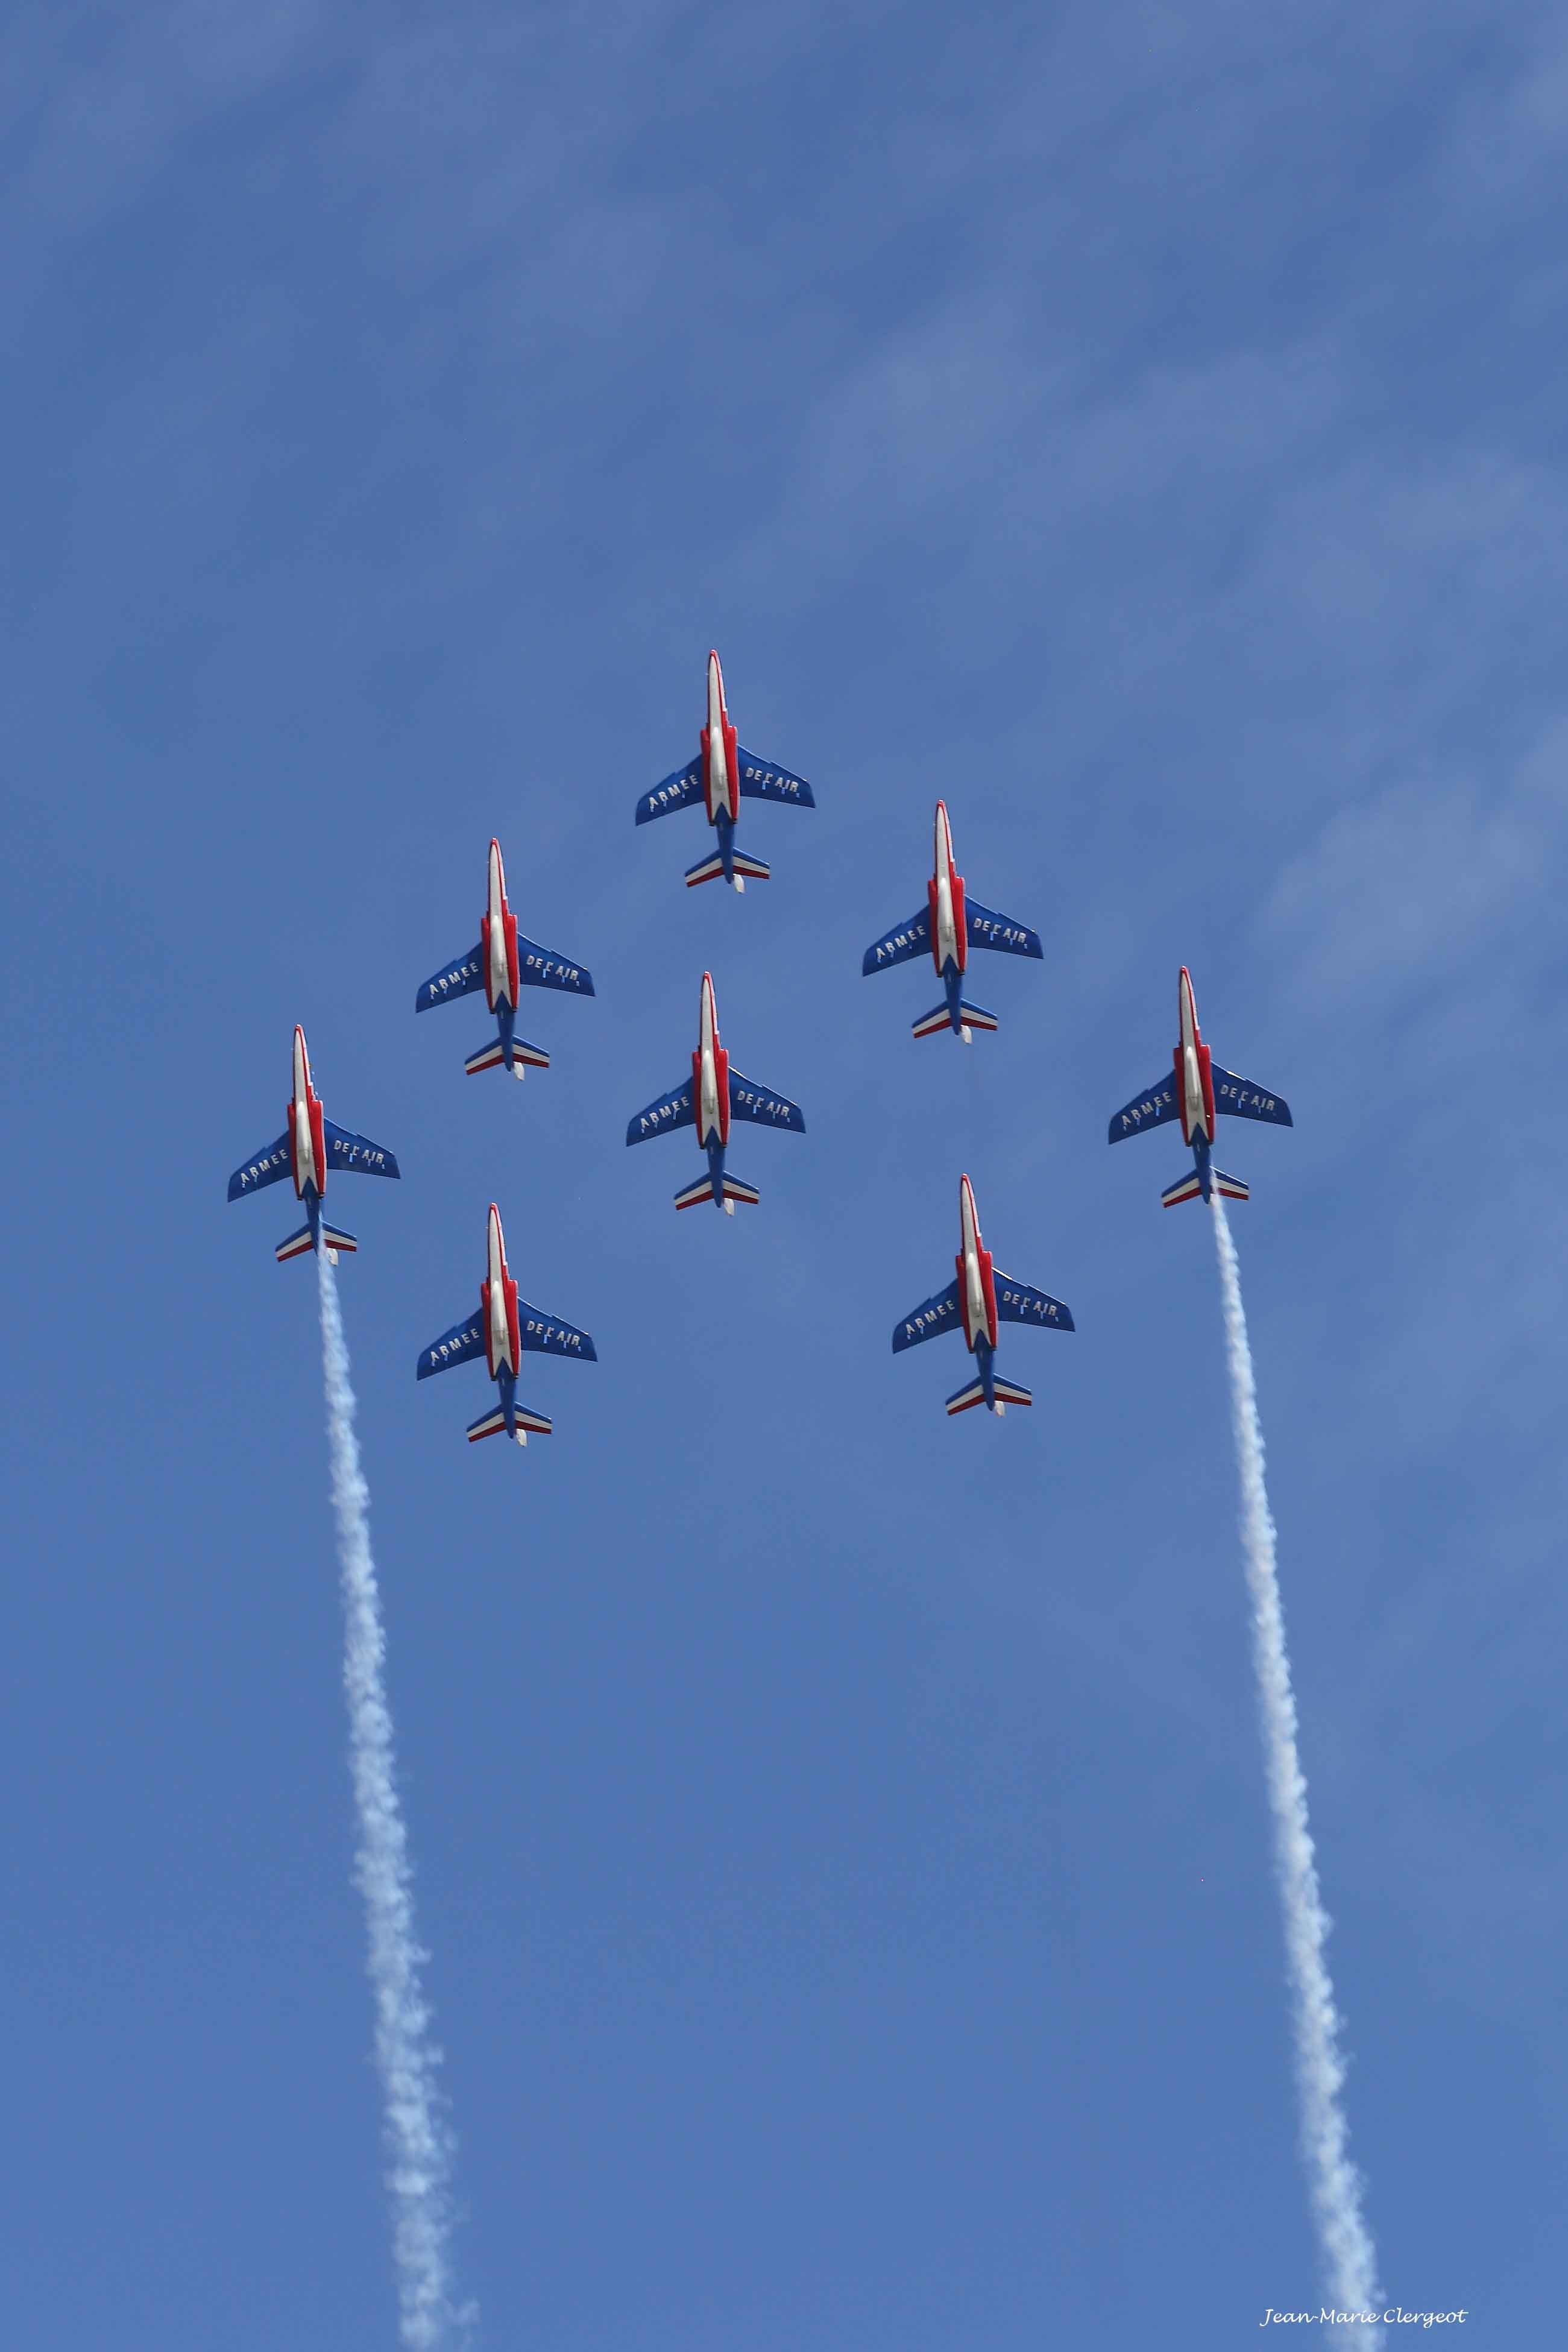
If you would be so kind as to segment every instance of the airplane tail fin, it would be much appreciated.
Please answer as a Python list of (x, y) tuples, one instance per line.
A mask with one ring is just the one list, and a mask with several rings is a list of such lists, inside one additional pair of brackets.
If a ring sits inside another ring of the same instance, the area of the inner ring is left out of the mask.
[[(549, 1418), (517, 1404), (514, 1410), (517, 1443), (526, 1446), (528, 1434), (552, 1434), (552, 1423)], [(472, 1444), (489, 1435), (507, 1435), (505, 1409), (497, 1407), (467, 1426), (466, 1436)]]
[[(959, 1006), (959, 1017), (967, 1043), (967, 1033), (974, 1028), (994, 1034), (999, 1027), (998, 1017), (986, 1009), (961, 1000)], [(912, 1035), (917, 1039), (950, 1029), (951, 1023), (947, 1006), (945, 1002), (912, 1024)]]
[[(1201, 1196), (1201, 1181), (1196, 1169), (1162, 1192), (1162, 1202), (1167, 1208)], [(1249, 1188), (1244, 1181), (1211, 1165), (1210, 1173), (1212, 1189), (1227, 1200), (1247, 1201), (1249, 1197)]]
[[(1032, 1392), (1022, 1385), (993, 1375), (992, 1389), (998, 1412), (1001, 1413), (1008, 1403), (1022, 1406), (1032, 1405)], [(984, 1381), (977, 1378), (947, 1400), (946, 1409), (950, 1417), (986, 1402)]]
[[(731, 855), (731, 868), (737, 890), (743, 890), (745, 879), (763, 880), (770, 879), (770, 869), (766, 863), (736, 848)], [(686, 870), (685, 878), (688, 888), (724, 877), (723, 854), (716, 851)]]
[(727, 1171), (723, 1178), (721, 1192), (716, 1193), (711, 1176), (706, 1174), (674, 1195), (674, 1205), (679, 1210), (705, 1202), (719, 1201), (727, 1213), (733, 1213), (734, 1204), (758, 1205), (760, 1196), (757, 1189)]
[[(312, 1250), (316, 1244), (309, 1223), (296, 1231), (277, 1245), (275, 1254), (278, 1262), (282, 1263)], [(321, 1240), (334, 1264), (340, 1253), (357, 1253), (357, 1239), (352, 1235), (322, 1221)]]
[[(544, 1069), (549, 1067), (549, 1055), (545, 1050), (514, 1035), (513, 1041), (514, 1076), (520, 1080), (524, 1075), (524, 1066)], [(506, 1066), (506, 1049), (498, 1036), (465, 1060), (465, 1067), (467, 1075), (476, 1075), (491, 1068)]]

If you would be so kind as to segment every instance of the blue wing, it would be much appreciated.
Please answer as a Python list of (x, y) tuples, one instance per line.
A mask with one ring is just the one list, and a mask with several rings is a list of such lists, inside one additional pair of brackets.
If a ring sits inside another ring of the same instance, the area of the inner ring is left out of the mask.
[(737, 745), (737, 755), (740, 795), (810, 807), (816, 806), (810, 782)]
[(1211, 1060), (1211, 1075), (1217, 1112), (1288, 1127), (1293, 1124), (1290, 1108), (1282, 1098), (1226, 1070)]
[(361, 1172), (396, 1179), (401, 1174), (394, 1154), (367, 1139), (343, 1129), (323, 1118), (323, 1130), (328, 1161), (330, 1168), (354, 1172)]
[(803, 1116), (797, 1105), (759, 1087), (732, 1068), (728, 1071), (731, 1116), (749, 1121), (804, 1132)]
[(292, 1162), (287, 1131), (256, 1154), (232, 1174), (228, 1183), (227, 1199), (232, 1202), (292, 1174)]
[(899, 1352), (953, 1328), (963, 1328), (959, 1310), (958, 1285), (956, 1278), (944, 1290), (923, 1303), (895, 1328), (892, 1344), (894, 1352)]
[(862, 976), (904, 961), (930, 950), (929, 908), (923, 906), (906, 923), (897, 926), (866, 950), (862, 961)]
[(486, 1353), (481, 1312), (476, 1311), (467, 1321), (454, 1327), (421, 1353), (416, 1376), (420, 1380)]
[(543, 1312), (519, 1297), (518, 1306), (520, 1344), (524, 1351), (549, 1352), (586, 1360), (597, 1360), (594, 1344), (589, 1335), (559, 1318), (548, 1318)]
[(1168, 1072), (1112, 1118), (1109, 1127), (1109, 1140), (1113, 1143), (1125, 1136), (1164, 1124), (1177, 1118), (1179, 1109), (1173, 1072)]
[(640, 825), (664, 814), (684, 807), (703, 797), (701, 755), (682, 770), (667, 777), (637, 803), (635, 823)]
[(518, 934), (517, 942), (519, 981), (521, 984), (546, 987), (592, 996), (595, 992), (591, 977), (587, 969)]
[(1043, 952), (1040, 936), (1031, 929), (985, 907), (966, 894), (966, 926), (970, 947), (1005, 951), (1040, 960)]
[(1065, 1304), (1032, 1286), (1016, 1280), (992, 1266), (998, 1319), (1071, 1331), (1075, 1328), (1073, 1318)]
[(423, 984), (416, 994), (416, 1013), (483, 988), (484, 975), (479, 944), (476, 944), (466, 954), (455, 959)]
[(656, 1134), (695, 1124), (692, 1082), (689, 1077), (681, 1086), (649, 1105), (629, 1122), (626, 1140), (629, 1146)]

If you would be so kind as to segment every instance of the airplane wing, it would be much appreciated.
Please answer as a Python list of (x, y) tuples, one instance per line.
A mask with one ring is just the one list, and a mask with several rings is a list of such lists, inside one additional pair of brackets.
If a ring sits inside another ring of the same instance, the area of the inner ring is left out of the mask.
[(1009, 952), (1040, 960), (1044, 952), (1038, 933), (1029, 927), (988, 908), (966, 894), (966, 921), (968, 943), (973, 947)]
[(519, 982), (523, 984), (552, 988), (592, 996), (595, 992), (591, 977), (585, 968), (525, 938), (519, 933), (517, 940)]
[(486, 1353), (482, 1314), (476, 1311), (467, 1321), (454, 1327), (421, 1353), (415, 1378), (421, 1380)]
[(549, 1352), (586, 1360), (597, 1360), (594, 1344), (589, 1335), (559, 1318), (551, 1318), (519, 1297), (518, 1305), (520, 1345), (524, 1351)]
[(480, 947), (477, 945), (442, 969), (421, 986), (416, 994), (416, 1013), (483, 988), (484, 975)]
[(897, 926), (866, 950), (862, 961), (862, 977), (906, 961), (921, 953), (930, 951), (929, 907), (923, 906), (905, 923)]
[(1173, 1072), (1168, 1072), (1112, 1118), (1109, 1126), (1109, 1141), (1113, 1143), (1125, 1136), (1161, 1125), (1177, 1118), (1179, 1110)]
[(366, 1139), (349, 1132), (324, 1117), (323, 1130), (328, 1161), (330, 1168), (351, 1172), (361, 1172), (397, 1179), (401, 1175), (395, 1155)]
[(732, 1067), (729, 1071), (730, 1107), (733, 1117), (757, 1123), (767, 1124), (798, 1132), (804, 1132), (803, 1116), (797, 1105), (759, 1087)]
[(664, 814), (684, 807), (703, 797), (701, 756), (682, 770), (668, 776), (638, 802), (634, 822), (640, 825)]
[(737, 745), (737, 751), (740, 795), (814, 808), (814, 796), (808, 782)]
[(690, 1076), (678, 1087), (649, 1105), (629, 1122), (626, 1142), (631, 1145), (654, 1135), (694, 1124), (693, 1083)]
[(1284, 1099), (1225, 1069), (1211, 1060), (1211, 1075), (1217, 1112), (1286, 1126), (1294, 1125), (1290, 1109)]
[(893, 1352), (899, 1352), (953, 1328), (962, 1328), (957, 1282), (956, 1278), (943, 1291), (924, 1302), (895, 1328), (892, 1341)]
[(1072, 1315), (1065, 1304), (1032, 1286), (1018, 1281), (992, 1266), (998, 1318), (1068, 1331), (1075, 1329)]
[(292, 1163), (287, 1131), (259, 1151), (233, 1173), (228, 1182), (227, 1199), (232, 1202), (292, 1174)]

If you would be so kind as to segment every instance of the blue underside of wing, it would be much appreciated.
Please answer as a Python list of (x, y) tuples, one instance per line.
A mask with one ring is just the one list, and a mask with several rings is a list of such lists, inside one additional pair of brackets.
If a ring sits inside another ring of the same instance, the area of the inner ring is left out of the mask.
[(684, 1084), (650, 1104), (629, 1122), (626, 1141), (630, 1145), (658, 1134), (692, 1125), (695, 1121), (691, 1081), (689, 1077)]
[(797, 1105), (747, 1078), (732, 1067), (729, 1072), (730, 1106), (732, 1117), (752, 1122), (804, 1132), (803, 1115)]
[(482, 1318), (476, 1313), (466, 1321), (454, 1327), (421, 1353), (415, 1377), (421, 1380), (486, 1353)]
[(1177, 1118), (1179, 1109), (1173, 1074), (1169, 1072), (1113, 1115), (1109, 1124), (1109, 1139), (1112, 1143), (1126, 1136), (1162, 1125)]
[(893, 1352), (900, 1352), (954, 1328), (962, 1328), (956, 1278), (945, 1289), (924, 1302), (894, 1329), (892, 1344)]
[(477, 944), (464, 955), (454, 960), (423, 984), (416, 994), (416, 1013), (484, 988), (484, 973), (480, 950)]
[(902, 962), (930, 950), (929, 908), (924, 906), (904, 924), (896, 926), (867, 950), (862, 960), (862, 977)]
[(235, 1171), (228, 1181), (227, 1199), (232, 1202), (292, 1175), (292, 1165), (288, 1136), (286, 1132)]
[(809, 782), (737, 745), (737, 751), (740, 795), (812, 808), (816, 804)]
[(668, 776), (638, 801), (634, 821), (639, 825), (691, 804), (693, 801), (703, 799), (701, 759), (694, 759), (686, 767)]
[(324, 1118), (323, 1128), (329, 1167), (349, 1172), (359, 1172), (397, 1179), (401, 1173), (394, 1154), (369, 1139), (343, 1129)]
[(559, 1318), (549, 1317), (519, 1297), (518, 1305), (520, 1347), (526, 1352), (545, 1352), (588, 1360), (598, 1360), (591, 1336)]
[(1009, 952), (1035, 959), (1042, 959), (1043, 951), (1039, 934), (1030, 928), (988, 908), (967, 896), (966, 900), (966, 925), (969, 945), (976, 948)]

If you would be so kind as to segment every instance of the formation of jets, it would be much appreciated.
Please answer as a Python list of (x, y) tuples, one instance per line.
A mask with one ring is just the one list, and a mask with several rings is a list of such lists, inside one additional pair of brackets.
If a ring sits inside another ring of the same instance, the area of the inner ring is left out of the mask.
[[(998, 1271), (983, 1244), (971, 1180), (964, 1173), (959, 1183), (959, 1243), (954, 1279), (912, 1311), (893, 1331), (894, 1353), (958, 1329), (975, 1362), (972, 1377), (946, 1402), (950, 1417), (982, 1404), (994, 1414), (1032, 1402), (1030, 1391), (995, 1369), (1000, 1323), (1072, 1332), (1074, 1318), (1061, 1300)], [(706, 1171), (674, 1193), (677, 1211), (709, 1201), (726, 1214), (759, 1202), (758, 1190), (726, 1164), (733, 1119), (803, 1134), (805, 1118), (793, 1100), (735, 1070), (721, 1042), (712, 973), (704, 972), (690, 1075), (634, 1116), (627, 1126), (627, 1146), (689, 1126), (706, 1160)], [(1041, 961), (1040, 934), (970, 898), (955, 863), (949, 812), (940, 800), (935, 813), (934, 866), (923, 908), (865, 950), (862, 977), (929, 952), (944, 1000), (911, 1024), (915, 1039), (947, 1032), (968, 1046), (976, 1030), (995, 1033), (998, 1016), (964, 996), (969, 952), (979, 949)], [(522, 1300), (507, 1264), (499, 1208), (490, 1203), (479, 1309), (420, 1352), (419, 1381), (484, 1355), (498, 1402), (467, 1428), (468, 1440), (551, 1433), (550, 1419), (517, 1399), (524, 1353), (597, 1360), (590, 1335)], [(440, 969), (417, 990), (416, 1013), (483, 990), (497, 1034), (465, 1060), (466, 1071), (548, 1069), (549, 1052), (517, 1035), (516, 1023), (523, 987), (593, 996), (588, 968), (523, 936), (507, 900), (501, 845), (492, 838), (478, 944)], [(1198, 1031), (1191, 977), (1184, 966), (1178, 979), (1178, 1037), (1170, 1075), (1156, 1081), (1111, 1118), (1110, 1141), (1178, 1119), (1195, 1166), (1161, 1195), (1166, 1207), (1197, 1198), (1248, 1199), (1248, 1185), (1214, 1164), (1212, 1151), (1220, 1113), (1282, 1126), (1293, 1123), (1284, 1098), (1218, 1066)], [(687, 887), (721, 878), (738, 893), (770, 869), (736, 844), (742, 799), (815, 806), (807, 781), (741, 747), (727, 708), (717, 652), (708, 654), (706, 716), (696, 757), (637, 802), (636, 824), (702, 803), (717, 846), (685, 872)], [(323, 1250), (329, 1264), (358, 1248), (354, 1236), (326, 1220), (322, 1206), (329, 1172), (400, 1176), (392, 1152), (328, 1120), (313, 1086), (303, 1029), (294, 1029), (292, 1089), (283, 1134), (236, 1169), (228, 1184), (230, 1202), (289, 1177), (307, 1222), (276, 1246), (278, 1261)]]

